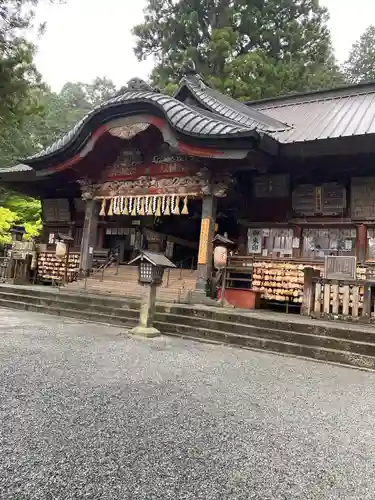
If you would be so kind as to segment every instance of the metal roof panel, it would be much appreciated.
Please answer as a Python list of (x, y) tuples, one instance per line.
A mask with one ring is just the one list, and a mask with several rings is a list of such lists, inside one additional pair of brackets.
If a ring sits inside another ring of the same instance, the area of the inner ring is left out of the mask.
[(298, 101), (298, 96), (280, 98), (279, 102), (275, 100), (255, 103), (248, 103), (249, 107), (253, 108), (275, 119), (293, 124), (293, 129), (268, 133), (277, 140), (283, 143), (303, 142), (363, 135), (375, 133), (375, 86), (370, 86), (364, 90), (363, 86), (358, 86), (359, 92), (355, 94), (355, 89), (351, 87), (346, 95), (341, 88), (336, 96), (333, 91), (327, 91), (327, 97), (321, 93), (316, 94), (315, 99), (302, 95)]

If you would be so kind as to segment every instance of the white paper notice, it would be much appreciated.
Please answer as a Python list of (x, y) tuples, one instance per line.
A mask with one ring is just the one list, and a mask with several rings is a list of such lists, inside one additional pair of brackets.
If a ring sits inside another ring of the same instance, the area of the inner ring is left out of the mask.
[(298, 237), (294, 237), (292, 241), (292, 248), (294, 249), (298, 249), (300, 246), (300, 239)]

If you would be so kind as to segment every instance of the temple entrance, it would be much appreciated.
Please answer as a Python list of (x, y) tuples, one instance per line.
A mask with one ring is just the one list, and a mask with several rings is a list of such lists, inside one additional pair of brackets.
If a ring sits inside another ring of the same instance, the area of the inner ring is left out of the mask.
[(101, 247), (117, 253), (121, 264), (127, 263), (136, 256), (139, 250), (145, 249), (162, 252), (181, 267), (187, 269), (196, 269), (201, 221), (201, 200), (192, 200), (189, 204), (189, 214), (178, 216), (173, 215), (156, 217), (152, 216), (103, 216), (99, 218), (99, 232), (98, 243)]

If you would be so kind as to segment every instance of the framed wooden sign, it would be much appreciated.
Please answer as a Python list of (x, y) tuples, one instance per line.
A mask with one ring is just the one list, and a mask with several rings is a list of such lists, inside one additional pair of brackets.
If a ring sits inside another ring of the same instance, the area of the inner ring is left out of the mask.
[(352, 256), (326, 256), (325, 259), (324, 275), (326, 279), (343, 280), (356, 280), (356, 257)]

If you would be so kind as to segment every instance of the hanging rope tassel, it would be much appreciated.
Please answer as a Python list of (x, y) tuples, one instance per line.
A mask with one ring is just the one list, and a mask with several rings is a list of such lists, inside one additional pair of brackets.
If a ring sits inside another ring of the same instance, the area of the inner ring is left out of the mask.
[(140, 216), (144, 216), (145, 215), (144, 204), (145, 199), (143, 197), (141, 198), (140, 199), (140, 207), (138, 213)]
[(133, 208), (131, 212), (131, 216), (136, 216), (137, 214), (137, 200), (135, 199), (133, 199)]
[(157, 200), (157, 206), (155, 214), (156, 217), (160, 217), (161, 215), (161, 201), (162, 201), (160, 197), (158, 197)]
[(131, 196), (129, 199), (128, 208), (128, 213), (130, 217), (133, 207), (133, 199)]
[(152, 215), (153, 213), (153, 199), (151, 196), (149, 199), (148, 214), (148, 215)]
[(125, 198), (124, 201), (124, 208), (122, 212), (122, 214), (127, 216), (129, 215), (128, 206), (128, 198)]
[(113, 210), (115, 215), (120, 215), (120, 212), (119, 199), (117, 196), (114, 200), (114, 208)]
[(164, 215), (169, 216), (171, 213), (170, 208), (170, 204), (171, 200), (167, 195), (165, 203)]
[(114, 201), (112, 197), (110, 200), (110, 204), (108, 212), (108, 216), (113, 216), (113, 207)]
[(175, 206), (173, 212), (174, 215), (180, 215), (180, 211), (179, 207), (180, 203), (180, 197), (178, 196), (176, 196), (175, 202)]
[(183, 208), (181, 212), (182, 215), (186, 215), (189, 214), (188, 205), (188, 199), (187, 195), (184, 199), (184, 204)]
[(101, 209), (99, 215), (101, 216), (105, 216), (106, 214), (106, 200), (107, 199), (103, 198), (101, 206)]

